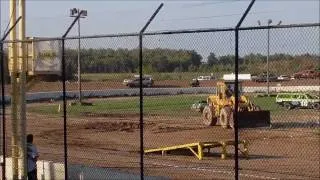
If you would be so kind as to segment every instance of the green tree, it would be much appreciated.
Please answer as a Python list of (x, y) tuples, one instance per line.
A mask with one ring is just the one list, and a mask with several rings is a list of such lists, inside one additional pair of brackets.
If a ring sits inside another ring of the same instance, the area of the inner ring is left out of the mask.
[(207, 58), (207, 62), (208, 66), (212, 66), (218, 64), (219, 62), (219, 61), (215, 54), (214, 53), (210, 53), (208, 57)]
[(196, 52), (196, 51), (193, 50), (189, 52), (191, 56), (190, 58), (191, 62), (191, 66), (192, 65), (196, 67), (199, 67), (202, 63), (201, 64), (202, 57), (201, 55)]

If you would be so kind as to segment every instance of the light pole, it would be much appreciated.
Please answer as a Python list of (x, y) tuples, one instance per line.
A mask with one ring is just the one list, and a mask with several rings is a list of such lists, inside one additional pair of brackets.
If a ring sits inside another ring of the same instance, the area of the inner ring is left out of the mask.
[(85, 10), (81, 10), (76, 8), (72, 8), (71, 10), (70, 8), (70, 17), (77, 17), (80, 13), (80, 17), (78, 20), (78, 53), (77, 64), (78, 82), (78, 95), (80, 106), (82, 103), (82, 99), (81, 82), (81, 69), (80, 52), (80, 22), (80, 18), (84, 18), (87, 16), (87, 11)]
[[(269, 97), (270, 93), (270, 85), (269, 81), (270, 83), (269, 78), (269, 63), (270, 47), (270, 26), (272, 22), (272, 19), (268, 19), (267, 24), (268, 28), (267, 26), (267, 94)], [(261, 23), (260, 20), (258, 20), (258, 24), (260, 27)], [(280, 25), (282, 22), (283, 21), (278, 21), (280, 22), (276, 25)]]

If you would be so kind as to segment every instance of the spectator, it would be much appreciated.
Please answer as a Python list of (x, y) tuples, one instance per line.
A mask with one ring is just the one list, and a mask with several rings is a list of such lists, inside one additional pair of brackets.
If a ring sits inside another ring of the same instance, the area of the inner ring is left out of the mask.
[(39, 155), (36, 147), (33, 143), (33, 136), (32, 134), (28, 134), (27, 137), (27, 164), (28, 176), (28, 180), (37, 180), (37, 162)]

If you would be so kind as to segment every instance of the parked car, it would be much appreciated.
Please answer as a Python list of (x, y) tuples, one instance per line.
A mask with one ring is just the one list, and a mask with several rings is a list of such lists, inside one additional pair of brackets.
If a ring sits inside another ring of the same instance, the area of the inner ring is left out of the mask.
[(126, 86), (128, 85), (128, 83), (132, 81), (132, 79), (124, 79), (122, 84)]
[[(264, 73), (260, 75), (255, 75), (251, 76), (252, 81), (259, 82), (267, 82), (268, 77), (266, 73)], [(269, 75), (269, 82), (274, 82), (278, 81), (278, 77), (275, 75), (271, 73)]]
[[(154, 84), (154, 80), (150, 77), (143, 77), (142, 79), (142, 83), (143, 87), (152, 87)], [(140, 78), (136, 78), (136, 79), (131, 80), (127, 82), (127, 86), (130, 87), (140, 87)]]
[(201, 100), (203, 101), (198, 101), (194, 103), (191, 105), (191, 109), (197, 111), (197, 112), (201, 112), (202, 113), (204, 108), (208, 105), (207, 102), (208, 101), (205, 101)]
[(260, 76), (256, 74), (252, 74), (251, 77), (251, 81), (257, 81), (257, 80), (259, 77)]
[(200, 83), (198, 79), (193, 79), (191, 83), (189, 84), (193, 87), (199, 87), (200, 85)]
[(320, 72), (313, 70), (303, 70), (305, 71), (301, 71), (293, 74), (293, 76), (295, 79), (310, 78), (319, 78), (320, 76)]
[(290, 76), (286, 75), (281, 75), (277, 77), (277, 80), (280, 81), (288, 81), (292, 78)]
[(200, 81), (208, 80), (212, 80), (213, 78), (210, 76), (199, 76), (196, 78), (194, 78)]
[(311, 108), (319, 110), (320, 108), (320, 99), (318, 96), (307, 94), (309, 93), (278, 93), (276, 97), (276, 103), (284, 107), (289, 110), (295, 108)]

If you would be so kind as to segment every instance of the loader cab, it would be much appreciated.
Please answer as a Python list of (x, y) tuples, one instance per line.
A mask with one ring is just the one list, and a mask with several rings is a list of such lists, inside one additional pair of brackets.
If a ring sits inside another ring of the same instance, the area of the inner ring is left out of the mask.
[[(227, 98), (231, 98), (229, 97), (234, 96), (235, 90), (235, 81), (219, 81), (221, 82), (217, 82), (217, 89), (216, 93), (218, 94), (216, 94), (220, 99)], [(242, 93), (242, 84), (240, 81), (238, 85), (238, 90), (240, 96)]]

